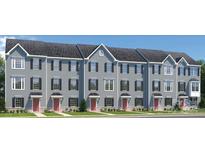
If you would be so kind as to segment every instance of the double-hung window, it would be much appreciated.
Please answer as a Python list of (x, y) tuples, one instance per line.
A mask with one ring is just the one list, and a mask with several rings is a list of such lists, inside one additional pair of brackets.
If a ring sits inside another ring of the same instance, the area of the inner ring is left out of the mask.
[(25, 58), (17, 57), (12, 57), (11, 62), (12, 62), (11, 67), (12, 65), (12, 69), (25, 69)]
[(164, 91), (167, 92), (172, 92), (173, 90), (173, 81), (164, 81)]
[(161, 74), (161, 66), (157, 64), (154, 64), (152, 67), (152, 74)]
[(199, 90), (199, 82), (197, 81), (193, 81), (191, 82), (192, 84), (192, 91), (194, 92), (198, 92)]
[(180, 92), (181, 91), (185, 91), (186, 87), (186, 82), (178, 82), (178, 91)]
[(190, 76), (198, 76), (199, 72), (198, 73), (199, 69), (198, 67), (190, 67), (190, 71), (189, 69), (190, 73)]
[(127, 64), (122, 64), (121, 67), (121, 71), (124, 75), (125, 74), (129, 73), (129, 65)]
[(129, 81), (127, 80), (121, 80), (120, 85), (120, 90), (123, 91), (129, 91)]
[(11, 80), (12, 90), (25, 90), (25, 77), (15, 76), (17, 77), (12, 77)]
[(37, 90), (41, 90), (41, 78), (39, 77), (32, 77), (31, 80), (31, 89)]
[(61, 90), (61, 85), (62, 87), (61, 83), (62, 85), (62, 80), (59, 78), (52, 78), (51, 81), (51, 90)]
[(164, 65), (164, 75), (173, 75), (173, 66), (171, 65)]
[(68, 105), (69, 107), (73, 107), (73, 106), (77, 107), (78, 105), (78, 98), (69, 98)]
[(114, 64), (110, 62), (108, 62), (104, 64), (104, 71), (109, 73), (114, 72)]
[(172, 98), (165, 98), (165, 106), (172, 106)]
[(153, 80), (155, 81), (152, 81), (152, 90), (155, 91), (160, 91), (161, 82), (157, 80)]
[(143, 81), (138, 80), (136, 81), (135, 82), (135, 91), (143, 91)]
[(136, 65), (135, 66), (135, 74), (142, 74), (143, 72), (143, 65), (139, 64), (138, 64)]
[(90, 61), (88, 66), (89, 66), (88, 70), (89, 68), (89, 72), (98, 72), (98, 63), (94, 61), (91, 61), (91, 63)]
[(143, 98), (135, 98), (135, 106), (143, 106)]
[(89, 90), (98, 90), (98, 79), (89, 79)]
[(186, 70), (185, 66), (182, 65), (178, 67), (178, 75), (181, 76), (186, 75)]
[(104, 101), (105, 104), (104, 105), (105, 107), (110, 106), (108, 107), (113, 107), (114, 105), (114, 98), (105, 98)]
[(114, 80), (105, 79), (104, 82), (104, 90), (107, 91), (113, 91), (114, 89)]
[(24, 106), (24, 98), (22, 97), (13, 97), (12, 102), (12, 107), (15, 108), (23, 108)]
[(78, 90), (78, 79), (69, 79), (69, 90)]

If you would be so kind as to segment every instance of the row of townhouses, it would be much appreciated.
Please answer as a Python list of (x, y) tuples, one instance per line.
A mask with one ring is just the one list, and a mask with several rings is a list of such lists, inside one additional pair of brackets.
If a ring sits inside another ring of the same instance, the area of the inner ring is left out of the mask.
[(45, 110), (52, 110), (61, 112), (74, 106), (78, 107), (81, 100), (85, 99), (87, 104), (88, 109), (92, 111), (99, 110), (104, 107), (112, 107), (118, 109), (131, 110), (136, 107), (143, 107), (147, 109), (162, 110), (167, 107), (174, 107), (177, 103), (182, 107), (187, 105), (197, 107), (200, 101), (200, 65), (185, 53), (177, 52), (172, 52), (156, 50), (119, 48), (109, 47), (102, 44), (98, 45), (68, 44), (52, 43), (37, 41), (10, 39), (6, 39), (6, 46), (5, 55), (6, 61), (6, 109), (25, 109), (29, 111), (42, 112)]

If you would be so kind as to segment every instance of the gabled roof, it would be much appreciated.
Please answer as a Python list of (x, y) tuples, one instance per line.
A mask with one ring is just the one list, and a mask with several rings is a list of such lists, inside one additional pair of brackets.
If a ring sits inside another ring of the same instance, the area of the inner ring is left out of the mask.
[(178, 63), (182, 57), (189, 63), (187, 64), (195, 65), (199, 65), (197, 62), (185, 53), (181, 52), (170, 52), (170, 53), (172, 56), (176, 61)]
[(160, 50), (144, 49), (139, 49), (138, 47), (137, 51), (143, 55), (149, 62), (161, 62), (169, 55), (165, 52)]
[(194, 65), (200, 65), (197, 62), (185, 53), (181, 52), (164, 51), (160, 50), (144, 49), (137, 49), (138, 52), (142, 54), (142, 56), (148, 60), (146, 61), (153, 62), (163, 62), (166, 57), (170, 55), (171, 55), (176, 62), (177, 63), (179, 62), (181, 58), (183, 58), (189, 63), (187, 64)]
[(54, 57), (58, 57), (75, 58), (82, 58), (82, 57), (76, 45), (72, 44), (71, 44), (51, 43), (39, 41), (26, 40), (12, 39), (7, 39), (6, 44), (6, 53), (10, 51), (16, 44), (20, 44), (30, 55), (40, 55)]
[(129, 61), (142, 62), (146, 62), (144, 58), (135, 50), (137, 49), (123, 48), (107, 47), (108, 49), (117, 60), (122, 61)]

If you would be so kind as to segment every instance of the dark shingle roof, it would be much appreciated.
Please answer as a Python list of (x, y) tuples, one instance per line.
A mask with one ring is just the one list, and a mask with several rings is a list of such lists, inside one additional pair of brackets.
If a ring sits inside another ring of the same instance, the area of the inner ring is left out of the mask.
[(11, 39), (7, 39), (6, 44), (6, 53), (10, 50), (17, 44), (19, 43), (29, 54), (34, 55), (41, 55), (53, 57), (59, 57), (76, 58), (82, 58), (82, 57), (76, 45), (70, 44), (69, 44), (51, 43), (38, 41), (26, 40)]
[(141, 53), (148, 61), (153, 62), (162, 62), (168, 55), (169, 54), (165, 52), (160, 50), (145, 49), (137, 49), (137, 51)]
[(145, 49), (137, 49), (137, 51), (143, 55), (148, 61), (153, 62), (162, 62), (169, 54), (173, 57), (176, 62), (180, 62), (179, 61), (183, 56), (189, 64), (194, 65), (200, 65), (197, 62), (185, 53), (181, 52), (171, 52), (159, 50)]
[[(7, 39), (6, 42), (6, 53), (12, 49), (15, 45), (19, 43), (29, 54), (34, 55), (41, 55), (53, 57), (57, 57), (76, 58), (86, 58), (99, 46), (97, 45), (92, 45), (76, 44), (78, 45), (72, 44), (53, 43), (38, 41), (27, 40), (11, 39)], [(198, 63), (186, 54), (185, 53), (177, 52), (170, 52), (158, 50), (146, 49), (136, 49), (122, 48), (110, 47), (106, 46), (107, 48), (110, 52), (117, 60), (124, 61), (130, 61), (143, 62), (147, 61), (154, 62), (161, 62), (169, 55), (167, 54), (171, 54), (176, 61), (177, 62), (183, 57), (186, 59), (189, 64), (197, 65)]]
[(196, 62), (196, 61), (186, 54), (181, 52), (170, 52), (170, 53), (177, 63), (183, 56), (189, 64), (195, 65), (199, 65), (200, 64)]
[(141, 62), (145, 62), (145, 60), (136, 50), (136, 49), (121, 48), (107, 47), (108, 49), (111, 53), (117, 60), (124, 61), (134, 61)]

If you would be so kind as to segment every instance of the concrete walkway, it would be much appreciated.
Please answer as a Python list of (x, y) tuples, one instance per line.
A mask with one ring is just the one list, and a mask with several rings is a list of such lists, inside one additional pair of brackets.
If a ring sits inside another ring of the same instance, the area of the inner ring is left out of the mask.
[(66, 117), (72, 116), (72, 115), (60, 112), (56, 112), (56, 113)]
[(47, 117), (47, 116), (41, 113), (37, 112), (32, 112), (38, 117)]

